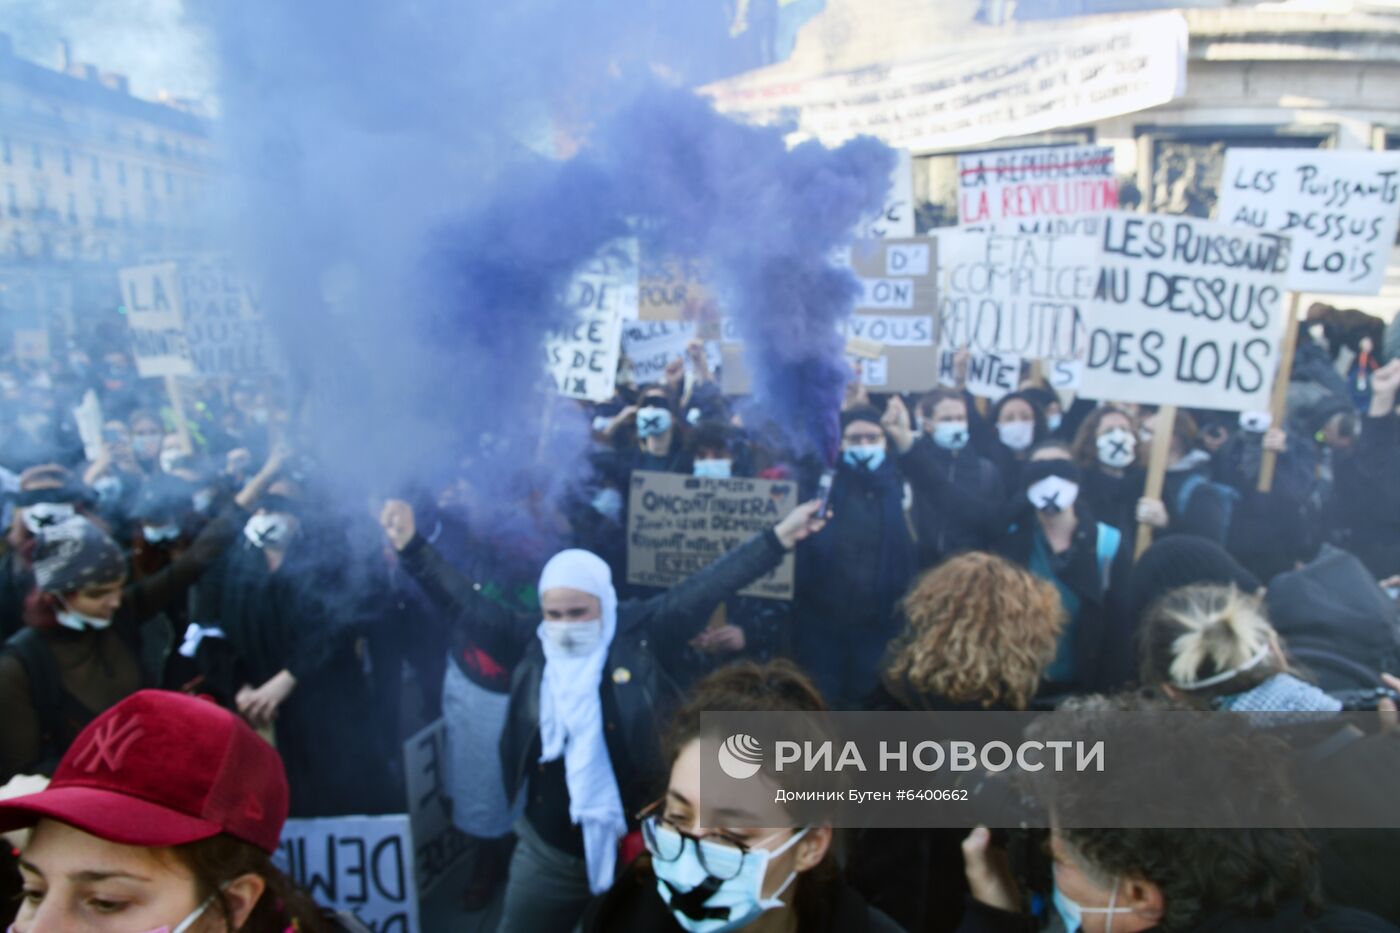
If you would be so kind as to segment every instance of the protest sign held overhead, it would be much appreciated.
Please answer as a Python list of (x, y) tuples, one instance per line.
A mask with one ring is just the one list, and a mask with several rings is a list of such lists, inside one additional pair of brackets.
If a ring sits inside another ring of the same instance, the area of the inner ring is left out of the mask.
[(177, 266), (174, 262), (124, 268), (119, 274), (126, 316), (131, 338), (131, 347), (139, 375), (143, 377), (157, 377), (195, 374), (196, 370), (182, 311), (182, 298)]
[(996, 401), (1017, 389), (1020, 382), (1022, 361), (1019, 356), (1012, 354), (984, 353), (972, 353), (968, 357), (966, 389), (972, 395)]
[(641, 260), (638, 285), (638, 319), (645, 321), (687, 321), (699, 319), (712, 307), (714, 299), (706, 280), (703, 264), (697, 262), (668, 259), (656, 259), (644, 256)]
[(1287, 286), (1293, 290), (1320, 293), (1371, 295), (1379, 293), (1400, 222), (1400, 152), (1369, 152), (1299, 149), (1229, 149), (1226, 153), (1217, 217), (1221, 223), (1287, 235), (1293, 241)]
[(377, 933), (419, 933), (419, 903), (412, 862), (413, 848), (409, 818), (403, 815), (366, 817), (360, 816), (287, 820), (274, 861), (298, 886), (323, 906), (348, 911)]
[(937, 342), (944, 351), (967, 350), (972, 353), (1013, 355), (1029, 359), (1072, 360), (1082, 355), (1085, 343), (1084, 307), (1094, 300), (1099, 275), (1098, 240), (1085, 234), (1060, 235), (989, 231), (951, 230), (939, 233), (939, 330)]
[(413, 845), (413, 862), (419, 895), (427, 896), (469, 853), (470, 841), (451, 821), (452, 803), (446, 782), (448, 765), (447, 730), (444, 720), (438, 719), (408, 739), (403, 746), (404, 775)]
[(899, 150), (896, 166), (891, 176), (890, 189), (880, 210), (876, 213), (866, 217), (857, 225), (856, 234), (857, 239), (910, 238), (915, 236), (915, 209), (912, 185), (912, 159), (908, 150)]
[(611, 242), (570, 281), (565, 301), (574, 312), (574, 320), (550, 335), (546, 341), (547, 366), (557, 392), (565, 397), (596, 402), (610, 398), (615, 390), (623, 320), (636, 320), (638, 312), (638, 252), (635, 238)]
[(960, 225), (1004, 225), (1010, 232), (1022, 229), (1020, 225), (1106, 211), (1118, 206), (1118, 184), (1114, 171), (1114, 151), (1108, 146), (1067, 146), (1009, 150), (960, 156), (958, 160), (958, 214)]
[[(753, 479), (714, 479), (639, 470), (632, 474), (628, 519), (628, 583), (667, 588), (683, 581), (755, 535), (770, 528), (797, 505), (797, 486), (794, 482)], [(789, 553), (776, 570), (741, 591), (741, 595), (790, 600), (794, 592), (794, 557)]]
[(1105, 217), (1102, 238), (1103, 266), (1100, 299), (1089, 306), (1087, 321), (1089, 332), (1080, 394), (1095, 399), (1237, 411), (1267, 408), (1285, 327), (1284, 296), (1289, 258), (1288, 239), (1188, 217), (1122, 214)]
[[(851, 249), (851, 268), (859, 278), (860, 289), (853, 314), (843, 322), (842, 333), (849, 348), (858, 348), (851, 358), (859, 360), (865, 384), (885, 391), (906, 392), (926, 391), (936, 385), (937, 246), (930, 238), (889, 238), (857, 241)], [(882, 352), (876, 357), (867, 351), (878, 347)]]
[(200, 375), (211, 377), (251, 375), (281, 369), (280, 354), (264, 320), (260, 293), (255, 283), (243, 276), (228, 260), (218, 257), (204, 257), (179, 264), (180, 304), (196, 369)]
[[(669, 321), (642, 320), (625, 323), (622, 328), (622, 352), (629, 368), (632, 382), (638, 386), (663, 383), (667, 367), (678, 361), (686, 361), (690, 345), (701, 331), (699, 325), (686, 321)], [(721, 358), (716, 341), (704, 341), (706, 361), (712, 373), (720, 366)]]

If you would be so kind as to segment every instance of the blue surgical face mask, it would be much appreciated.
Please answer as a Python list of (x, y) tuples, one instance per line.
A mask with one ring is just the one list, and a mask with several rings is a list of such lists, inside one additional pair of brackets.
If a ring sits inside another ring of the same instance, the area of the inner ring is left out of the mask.
[[(680, 854), (668, 862), (653, 848), (652, 863), (660, 896), (680, 926), (691, 933), (726, 933), (744, 928), (768, 910), (784, 907), (781, 896), (796, 878), (796, 871), (791, 872), (770, 898), (763, 898), (762, 891), (769, 864), (798, 842), (808, 830), (800, 830), (776, 850), (753, 848), (746, 853), (736, 848), (709, 841), (688, 839), (661, 823), (655, 821), (651, 830), (658, 840), (657, 848)], [(704, 847), (703, 864), (699, 847)]]
[(728, 479), (732, 477), (732, 461), (728, 459), (696, 459), (693, 466), (693, 475), (697, 477), (716, 479)]
[(932, 439), (939, 448), (951, 451), (958, 451), (966, 448), (970, 438), (968, 422), (941, 422), (934, 425), (932, 431)]
[(143, 525), (142, 530), (145, 540), (153, 545), (175, 541), (180, 535), (180, 526), (174, 523), (160, 526)]
[(1059, 413), (1050, 413), (1046, 415), (1048, 431), (1052, 432), (1057, 431), (1061, 426), (1063, 422), (1063, 415)]
[(1065, 926), (1067, 933), (1075, 933), (1082, 928), (1083, 914), (1106, 914), (1105, 933), (1112, 933), (1113, 915), (1134, 912), (1129, 908), (1116, 908), (1116, 899), (1121, 879), (1116, 878), (1107, 908), (1095, 908), (1083, 907), (1063, 893), (1057, 882), (1053, 887), (1052, 903)]
[(858, 470), (863, 469), (873, 473), (882, 466), (886, 457), (885, 447), (878, 445), (856, 445), (846, 449), (843, 453), (843, 459), (848, 466)]
[(637, 432), (639, 437), (647, 438), (664, 434), (671, 428), (673, 422), (671, 413), (668, 409), (655, 407), (644, 407), (637, 412)]
[(601, 489), (595, 494), (590, 504), (592, 508), (602, 516), (615, 523), (620, 523), (623, 507), (623, 501), (620, 491), (613, 487), (608, 486)]

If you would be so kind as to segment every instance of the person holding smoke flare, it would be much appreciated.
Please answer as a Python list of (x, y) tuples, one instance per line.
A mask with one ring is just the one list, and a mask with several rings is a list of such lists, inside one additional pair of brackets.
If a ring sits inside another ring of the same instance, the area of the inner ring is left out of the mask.
[(476, 583), (446, 564), (436, 550), (418, 534), (412, 507), (393, 499), (384, 508), (380, 520), (404, 567), (435, 602), (454, 614), (475, 641), (512, 672), (511, 700), (500, 749), (508, 796), (524, 788), (527, 802), (508, 878), (501, 933), (566, 933), (574, 928), (590, 896), (607, 890), (614, 881), (619, 843), (664, 768), (655, 751), (655, 736), (675, 691), (656, 658), (666, 655), (669, 642), (692, 639), (721, 601), (775, 568), (788, 551), (823, 528), (817, 501), (801, 505), (769, 531), (755, 537), (661, 596), (619, 604), (608, 565), (591, 552), (566, 549), (545, 565), (538, 584), (543, 622), (519, 615), (483, 597)]

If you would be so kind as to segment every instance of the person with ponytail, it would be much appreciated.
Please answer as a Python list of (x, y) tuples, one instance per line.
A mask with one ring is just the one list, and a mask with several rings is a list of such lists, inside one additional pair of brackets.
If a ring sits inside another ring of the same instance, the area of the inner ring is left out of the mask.
[(1083, 475), (1067, 444), (1052, 440), (1033, 449), (1022, 470), (1020, 491), (1009, 507), (1009, 528), (993, 550), (1056, 586), (1067, 621), (1060, 634), (1054, 660), (1045, 671), (1040, 696), (1118, 687), (1131, 679), (1130, 635), (1120, 624), (1119, 598), (1131, 567), (1132, 545), (1116, 528), (1096, 521), (1080, 498)]
[(289, 794), (278, 752), (234, 714), (206, 700), (166, 691), (148, 690), (135, 693), (93, 720), (69, 748), (46, 790), (0, 802), (0, 832), (32, 829), (18, 856), (23, 891), (10, 933), (47, 933), (51, 931), (198, 933), (328, 933), (335, 930), (364, 930), (354, 919), (327, 916), (272, 863), (286, 818)]

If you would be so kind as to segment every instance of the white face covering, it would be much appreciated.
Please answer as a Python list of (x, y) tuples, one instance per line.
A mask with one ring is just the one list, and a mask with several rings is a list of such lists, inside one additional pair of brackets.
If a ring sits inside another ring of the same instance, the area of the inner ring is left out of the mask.
[(292, 527), (290, 517), (280, 513), (260, 513), (251, 517), (245, 526), (244, 535), (257, 548), (275, 547), (285, 544), (291, 535)]
[(1000, 442), (1015, 452), (1021, 452), (1029, 448), (1032, 444), (1034, 436), (1034, 422), (1028, 421), (1001, 422), (996, 426)]
[(161, 451), (158, 458), (158, 461), (161, 471), (165, 473), (170, 473), (182, 459), (185, 455), (183, 451), (177, 448), (169, 448)]
[(1054, 514), (1071, 509), (1077, 499), (1079, 488), (1076, 483), (1058, 476), (1049, 476), (1028, 487), (1027, 497), (1037, 510), (1050, 514)]
[(1132, 464), (1136, 453), (1136, 440), (1129, 431), (1121, 428), (1114, 428), (1099, 436), (1096, 441), (1098, 459), (1104, 465), (1111, 468), (1122, 469)]
[(602, 641), (603, 633), (603, 623), (601, 619), (584, 621), (561, 621), (543, 620), (541, 631), (545, 638), (565, 656), (576, 658), (590, 656)]
[(1122, 880), (1116, 877), (1108, 906), (1104, 908), (1083, 907), (1063, 893), (1056, 880), (1053, 891), (1052, 901), (1065, 926), (1067, 933), (1076, 933), (1081, 929), (1084, 914), (1106, 914), (1105, 933), (1112, 933), (1114, 915), (1134, 912), (1129, 908), (1120, 908), (1116, 906), (1116, 898)]
[(104, 630), (110, 627), (112, 619), (105, 619), (88, 615), (74, 611), (60, 599), (61, 608), (56, 613), (56, 619), (60, 625), (74, 631)]
[(1239, 417), (1239, 425), (1242, 430), (1252, 433), (1266, 433), (1272, 425), (1272, 413), (1268, 411), (1247, 411), (1241, 413)]
[(72, 517), (76, 514), (73, 504), (65, 503), (41, 502), (21, 509), (21, 518), (24, 525), (32, 534), (38, 534), (42, 528), (58, 524)]

